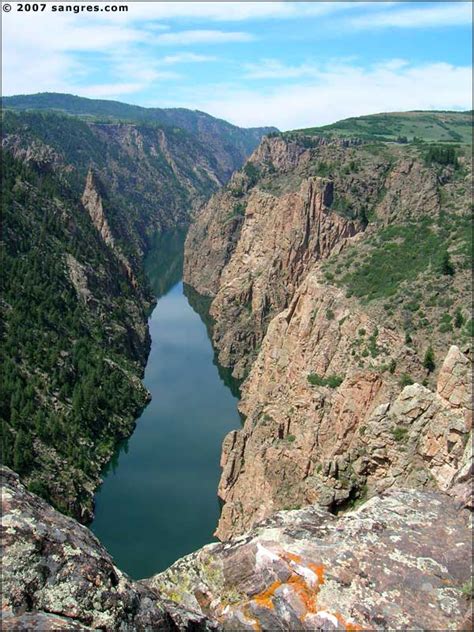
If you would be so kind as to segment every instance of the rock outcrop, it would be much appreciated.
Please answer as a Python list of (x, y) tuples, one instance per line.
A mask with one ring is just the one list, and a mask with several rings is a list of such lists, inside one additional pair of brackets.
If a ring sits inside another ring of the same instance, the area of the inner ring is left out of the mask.
[(101, 190), (102, 188), (92, 168), (89, 168), (86, 179), (85, 187), (81, 199), (82, 204), (89, 214), (92, 222), (105, 244), (109, 247), (123, 267), (124, 270), (133, 287), (138, 288), (138, 283), (132, 268), (131, 264), (118, 245), (113, 235), (107, 218), (105, 214)]
[[(413, 369), (414, 360), (395, 334), (387, 329), (377, 329), (376, 345), (381, 349), (376, 366), (371, 358), (362, 367), (352, 359), (351, 348), (362, 327), (369, 337), (374, 326), (364, 314), (345, 305), (341, 312), (336, 293), (322, 293), (314, 277), (309, 277), (290, 307), (272, 322), (262, 348), (244, 388), (241, 410), (246, 417), (244, 429), (230, 433), (224, 440), (219, 494), (224, 503), (217, 534), (222, 539), (246, 530), (259, 520), (279, 509), (296, 507), (315, 502), (336, 511), (372, 494), (395, 486), (438, 488), (462, 497), (467, 505), (471, 504), (468, 454), (472, 421), (471, 362), (457, 347), (452, 346), (439, 373), (437, 393), (419, 384), (408, 385), (400, 392), (388, 368), (395, 357), (401, 374)], [(335, 317), (328, 321), (324, 311), (332, 307)], [(318, 383), (311, 383), (312, 376), (318, 376)]]
[(25, 490), (14, 472), (2, 468), (2, 630), (103, 630), (107, 632), (141, 630), (209, 630), (367, 630), (411, 629), (430, 630), (468, 630), (469, 605), (465, 593), (471, 574), (469, 512), (444, 493), (392, 490), (375, 497), (358, 510), (337, 518), (318, 506), (277, 513), (243, 536), (227, 543), (212, 544), (176, 562), (170, 569), (149, 579), (134, 582), (114, 565), (110, 556), (87, 528), (53, 510), (41, 499)]
[(184, 606), (199, 610), (218, 621), (224, 630), (429, 630), (468, 629), (469, 603), (461, 591), (470, 581), (470, 545), (469, 512), (460, 509), (455, 501), (441, 493), (393, 490), (370, 500), (358, 510), (337, 518), (317, 507), (277, 513), (242, 537), (223, 544), (213, 544), (177, 562), (167, 571), (147, 581), (148, 585)]
[(114, 566), (113, 560), (90, 531), (72, 519), (64, 516), (50, 507), (46, 502), (26, 491), (19, 481), (18, 476), (5, 467), (1, 470), (2, 484), (2, 630), (28, 630), (35, 629), (56, 630), (75, 629), (86, 630), (99, 629), (112, 632), (130, 630), (209, 630), (204, 616), (171, 604), (169, 608), (157, 594), (143, 584), (132, 580)]

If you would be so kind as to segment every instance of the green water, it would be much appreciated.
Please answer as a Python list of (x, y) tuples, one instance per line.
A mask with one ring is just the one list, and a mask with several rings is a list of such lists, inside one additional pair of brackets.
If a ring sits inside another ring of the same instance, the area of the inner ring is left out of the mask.
[(209, 321), (206, 315), (206, 302), (188, 287), (185, 295), (181, 281), (182, 259), (182, 237), (173, 233), (158, 240), (146, 261), (147, 273), (158, 300), (149, 322), (152, 345), (143, 380), (154, 398), (137, 421), (137, 426), (131, 438), (122, 444), (103, 476), (104, 482), (96, 496), (96, 516), (91, 528), (112, 555), (118, 567), (135, 578), (147, 577), (164, 569), (180, 557), (212, 541), (219, 514), (219, 505), (216, 492), (220, 474), (219, 460), (222, 441), (227, 432), (240, 426), (236, 397), (238, 390), (226, 372), (217, 365), (208, 335)]

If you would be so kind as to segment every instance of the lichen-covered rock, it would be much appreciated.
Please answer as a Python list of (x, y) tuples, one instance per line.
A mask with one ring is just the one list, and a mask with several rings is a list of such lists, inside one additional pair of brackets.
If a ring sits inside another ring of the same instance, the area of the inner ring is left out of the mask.
[(99, 629), (112, 632), (120, 630), (206, 630), (214, 627), (202, 614), (184, 610), (175, 604), (167, 605), (162, 598), (143, 584), (132, 580), (115, 566), (111, 557), (87, 528), (54, 510), (44, 501), (24, 489), (15, 473), (2, 467), (2, 629), (11, 630), (79, 630)]
[(358, 510), (338, 518), (318, 506), (276, 513), (246, 534), (225, 543), (211, 544), (176, 562), (170, 569), (149, 579), (134, 582), (114, 565), (110, 556), (87, 528), (60, 514), (22, 486), (15, 472), (2, 468), (2, 630), (76, 630), (133, 631), (178, 630), (198, 632), (216, 630), (317, 630), (408, 629), (431, 630), (467, 629), (469, 606), (463, 591), (470, 579), (471, 565), (470, 513), (451, 497), (439, 492), (391, 490), (373, 498)]
[(450, 630), (463, 629), (470, 606), (462, 591), (471, 574), (471, 534), (469, 528), (469, 512), (460, 508), (453, 499), (441, 493), (400, 490), (393, 490), (370, 500), (358, 510), (338, 518), (315, 506), (300, 510), (277, 513), (243, 536), (225, 543), (209, 545), (197, 552), (180, 560), (169, 569), (144, 583), (185, 607), (196, 609), (218, 621), (224, 630)]

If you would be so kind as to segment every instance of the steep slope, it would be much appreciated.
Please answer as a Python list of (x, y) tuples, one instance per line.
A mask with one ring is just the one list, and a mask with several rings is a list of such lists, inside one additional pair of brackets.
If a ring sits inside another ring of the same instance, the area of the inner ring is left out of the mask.
[(199, 111), (194, 111), (181, 108), (146, 108), (108, 100), (94, 100), (67, 94), (51, 93), (40, 93), (40, 94), (3, 97), (2, 104), (4, 108), (20, 111), (31, 110), (60, 112), (88, 119), (95, 118), (110, 122), (132, 122), (141, 124), (165, 126), (170, 129), (179, 128), (188, 132), (202, 145), (208, 147), (218, 164), (226, 180), (232, 173), (241, 166), (244, 161), (257, 145), (264, 134), (276, 131), (275, 127), (255, 128), (247, 129), (238, 127)]
[[(148, 353), (149, 342), (146, 324), (146, 310), (150, 302), (137, 285), (130, 264), (105, 234), (101, 199), (89, 177), (83, 202), (59, 176), (13, 158), (9, 152), (3, 152), (2, 206), (4, 214), (4, 238), (2, 288), (2, 428), (2, 460), (17, 470), (32, 488), (54, 502), (59, 507), (85, 520), (91, 516), (93, 491), (102, 465), (111, 454), (117, 440), (130, 434), (135, 418), (147, 400), (147, 394), (139, 379)], [(94, 225), (89, 214), (93, 206), (96, 213)]]
[(225, 544), (212, 544), (178, 561), (164, 573), (135, 583), (115, 566), (109, 555), (87, 529), (53, 510), (45, 502), (25, 490), (13, 472), (2, 469), (2, 574), (2, 630), (40, 629), (57, 630), (195, 630), (347, 630), (378, 629), (467, 630), (470, 626), (470, 534), (468, 513), (443, 493), (392, 491), (367, 502), (365, 506), (338, 519), (318, 507), (278, 513), (244, 536)]
[[(460, 466), (471, 425), (468, 398), (446, 408), (433, 395), (443, 359), (469, 372), (469, 359), (458, 350), (447, 353), (455, 342), (469, 355), (470, 315), (471, 212), (469, 190), (471, 174), (470, 150), (464, 145), (376, 142), (293, 133), (264, 139), (241, 172), (205, 206), (188, 234), (185, 256), (185, 281), (212, 298), (213, 337), (220, 359), (237, 377), (248, 376), (242, 387), (241, 411), (246, 417), (244, 429), (227, 437), (223, 447), (223, 472), (218, 493), (225, 504), (217, 533), (222, 539), (241, 532), (274, 510), (317, 502), (337, 511), (386, 485), (439, 486), (444, 489), (453, 483), (452, 467)], [(418, 445), (424, 433), (438, 425), (444, 430), (428, 445)], [(400, 393), (400, 388), (416, 380), (426, 386)]]
[(158, 231), (189, 222), (190, 216), (205, 200), (225, 182), (226, 177), (208, 147), (201, 144), (191, 135), (180, 129), (166, 130), (153, 125), (112, 123), (106, 124), (85, 122), (77, 118), (48, 113), (26, 113), (18, 114), (7, 111), (3, 117), (3, 147), (28, 164), (33, 154), (37, 163), (39, 153), (47, 168), (61, 171), (62, 175), (77, 192), (82, 191), (88, 170), (92, 167), (102, 184), (104, 203), (108, 204), (108, 221), (115, 234), (116, 241), (131, 254), (139, 257), (146, 247), (147, 240)]
[(163, 128), (153, 123), (97, 123), (62, 114), (8, 111), (3, 113), (2, 139), (3, 161), (4, 256), (2, 349), (5, 369), (2, 373), (2, 460), (17, 470), (28, 485), (63, 510), (87, 522), (92, 516), (94, 491), (100, 481), (99, 473), (120, 439), (132, 433), (135, 419), (149, 398), (140, 380), (149, 349), (146, 319), (152, 299), (144, 277), (143, 256), (156, 233), (187, 225), (194, 211), (226, 180), (226, 168), (219, 163), (208, 143), (204, 145), (195, 136), (179, 128)]

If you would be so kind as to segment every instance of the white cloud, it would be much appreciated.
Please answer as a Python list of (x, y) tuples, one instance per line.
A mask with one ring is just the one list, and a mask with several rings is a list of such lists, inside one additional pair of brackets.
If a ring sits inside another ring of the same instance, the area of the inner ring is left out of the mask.
[[(365, 8), (373, 9), (384, 8), (398, 3), (395, 2), (312, 2), (271, 1), (255, 2), (249, 1), (239, 2), (130, 2), (127, 17), (131, 20), (171, 20), (183, 18), (198, 20), (209, 20), (219, 22), (230, 22), (266, 19), (289, 19), (310, 16), (321, 16), (343, 11)], [(125, 14), (112, 13), (107, 16), (113, 20)]]
[(277, 60), (271, 59), (262, 59), (259, 63), (251, 64), (246, 64), (244, 67), (246, 78), (255, 79), (275, 79), (280, 80), (286, 78), (295, 78), (313, 76), (318, 72), (314, 65), (308, 64), (303, 64), (295, 66), (291, 66), (283, 64)]
[(203, 55), (192, 53), (182, 52), (184, 53), (179, 53), (165, 56), (160, 62), (160, 63), (172, 65), (172, 64), (189, 63), (195, 63), (216, 61), (218, 59), (216, 57), (207, 55)]
[(213, 30), (188, 30), (184, 31), (161, 34), (155, 38), (155, 43), (165, 45), (177, 45), (182, 46), (198, 44), (218, 44), (238, 42), (246, 42), (254, 40), (254, 36), (245, 32), (236, 32)]
[(440, 3), (436, 6), (429, 6), (421, 8), (404, 8), (393, 11), (373, 12), (358, 16), (350, 19), (349, 24), (351, 27), (367, 29), (392, 27), (401, 28), (433, 28), (459, 26), (472, 24), (472, 6), (471, 2), (461, 2), (455, 1), (447, 3)]
[[(320, 69), (312, 81), (288, 84), (281, 82), (275, 87), (265, 90), (237, 89), (231, 85), (208, 86), (181, 100), (179, 106), (196, 108), (243, 126), (275, 125), (282, 130), (323, 125), (352, 116), (388, 111), (403, 111), (417, 109), (472, 109), (472, 68), (440, 63), (411, 66), (398, 59), (366, 69), (351, 65), (338, 63), (325, 69)], [(218, 95), (212, 99), (207, 95)]]

